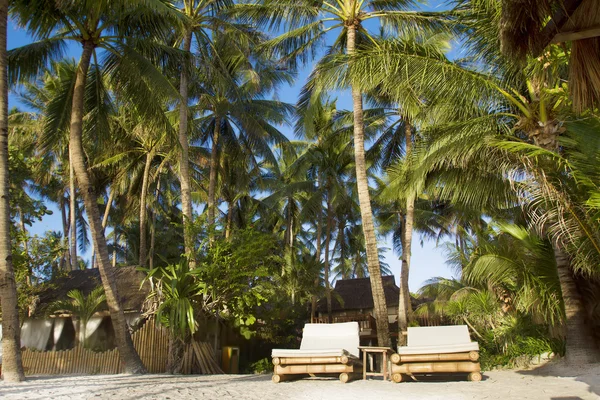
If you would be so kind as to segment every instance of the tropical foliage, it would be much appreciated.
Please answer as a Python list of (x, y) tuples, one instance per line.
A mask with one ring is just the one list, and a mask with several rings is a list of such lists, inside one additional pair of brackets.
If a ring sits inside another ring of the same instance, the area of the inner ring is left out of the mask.
[[(64, 1), (12, 1), (3, 8), (29, 36), (31, 42), (0, 54), (9, 65), (0, 82), (19, 99), (21, 110), (2, 108), (0, 126), (8, 145), (0, 149), (0, 172), (11, 180), (0, 184), (5, 203), (1, 248), (13, 263), (0, 264), (0, 273), (17, 281), (3, 289), (2, 304), (19, 303), (22, 314), (32, 305), (36, 288), (62, 273), (79, 268), (99, 268), (123, 363), (131, 373), (145, 370), (132, 345), (115, 280), (115, 267), (137, 264), (147, 275), (157, 321), (171, 330), (175, 372), (184, 341), (207, 334), (209, 324), (227, 321), (248, 338), (291, 345), (303, 320), (315, 316), (317, 299), (324, 297), (331, 316), (333, 281), (370, 276), (379, 345), (390, 345), (387, 309), (381, 275), (393, 272), (382, 256), (384, 237), (389, 237), (401, 261), (398, 330), (416, 322), (411, 307), (409, 280), (413, 235), (448, 243), (448, 258), (457, 278), (434, 278), (419, 291), (425, 302), (416, 315), (442, 317), (453, 323), (466, 323), (489, 356), (490, 364), (509, 363), (517, 354), (560, 349), (556, 341), (564, 340), (567, 361), (593, 361), (599, 340), (589, 328), (600, 324), (598, 289), (600, 278), (600, 116), (596, 108), (573, 107), (568, 75), (571, 44), (550, 45), (539, 58), (507, 56), (501, 52), (499, 28), (507, 10), (496, 0), (458, 0), (447, 3), (445, 11), (427, 12), (413, 1), (210, 1), (206, 0)], [(35, 236), (30, 231), (37, 221), (52, 213), (61, 218), (54, 231)], [(17, 371), (18, 347), (13, 343), (5, 369)], [(296, 73), (315, 60), (306, 82), (296, 81)], [(295, 82), (303, 86), (297, 99), (282, 95)], [(449, 50), (458, 42), (465, 57), (458, 60)], [(281, 321), (281, 326), (268, 327), (269, 318)], [(17, 316), (7, 316), (8, 333)], [(351, 111), (339, 106), (351, 98)]]

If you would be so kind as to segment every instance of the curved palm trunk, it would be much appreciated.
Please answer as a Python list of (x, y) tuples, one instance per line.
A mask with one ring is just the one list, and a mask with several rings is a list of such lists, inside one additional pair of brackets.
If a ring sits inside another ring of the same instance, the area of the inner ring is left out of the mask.
[[(179, 137), (180, 151), (179, 165), (181, 192), (181, 198), (183, 218), (185, 252), (190, 258), (190, 266), (195, 268), (195, 263), (194, 242), (192, 224), (193, 221), (191, 197), (191, 188), (189, 168), (189, 147), (187, 131), (188, 121), (188, 69), (184, 66), (181, 71), (180, 80), (179, 130), (178, 139)], [(192, 31), (187, 31), (184, 36), (183, 49), (188, 54), (191, 47), (192, 35)]]
[(115, 334), (115, 341), (119, 350), (121, 360), (126, 373), (146, 373), (145, 368), (133, 345), (130, 333), (119, 300), (114, 270), (110, 264), (107, 246), (102, 227), (96, 196), (90, 181), (84, 158), (82, 138), (83, 111), (86, 80), (92, 54), (94, 50), (94, 43), (84, 41), (83, 50), (77, 71), (72, 104), (69, 147), (72, 158), (73, 168), (82, 194), (92, 236), (95, 253), (98, 258), (99, 271), (105, 292)]
[[(554, 252), (565, 311), (566, 339), (566, 350), (565, 357), (568, 364), (578, 364), (598, 361), (600, 357), (593, 335), (585, 319), (585, 309), (578, 289), (573, 277), (568, 256), (563, 250), (560, 243), (553, 243)], [(536, 145), (554, 152), (558, 152), (558, 138), (560, 131), (560, 126), (554, 121), (549, 121), (529, 134)]]
[(2, 350), (3, 354), (2, 365), (2, 372), (4, 380), (8, 382), (16, 382), (25, 380), (20, 349), (20, 330), (16, 284), (12, 259), (10, 228), (9, 162), (8, 155), (8, 90), (7, 67), (7, 30), (8, 0), (0, 0), (0, 7), (0, 302), (2, 306)]
[(76, 211), (76, 192), (75, 175), (73, 166), (71, 150), (69, 148), (69, 171), (70, 169), (69, 178), (69, 206), (70, 222), (69, 226), (70, 238), (70, 248), (71, 270), (75, 270), (78, 269), (77, 242), (77, 234)]
[(212, 138), (212, 143), (210, 163), (208, 198), (207, 206), (208, 210), (208, 219), (209, 237), (212, 241), (213, 236), (216, 210), (216, 191), (218, 168), (218, 145), (221, 121), (219, 117), (215, 117), (215, 125)]
[[(413, 231), (414, 211), (414, 196), (410, 193), (406, 201), (406, 212), (404, 220), (404, 226), (402, 232), (402, 263), (400, 277), (400, 285), (398, 315), (398, 331), (399, 345), (406, 345), (407, 336), (402, 333), (407, 331), (408, 325), (412, 312), (412, 307), (410, 298), (409, 283), (409, 276), (411, 256), (412, 235)], [(407, 160), (412, 150), (412, 126), (405, 120), (405, 151)]]
[(324, 269), (325, 273), (326, 295), (328, 322), (332, 324), (332, 304), (331, 289), (329, 277), (330, 269), (329, 261), (330, 249), (330, 245), (332, 226), (331, 197), (328, 193), (327, 200), (327, 216), (325, 240), (324, 253)]
[(147, 256), (146, 232), (147, 208), (147, 195), (150, 177), (150, 171), (152, 160), (155, 152), (151, 151), (146, 154), (146, 160), (143, 175), (140, 202), (140, 214), (139, 218), (140, 228), (140, 245), (138, 262), (141, 267), (145, 267)]
[[(362, 96), (360, 90), (352, 86), (353, 111), (354, 119), (354, 141), (355, 161), (358, 195), (367, 256), (367, 263), (370, 277), (374, 306), (374, 315), (376, 319), (378, 346), (390, 346), (389, 325), (386, 302), (381, 275), (375, 231), (369, 191), (365, 157), (364, 140), (364, 126)], [(346, 23), (347, 33), (347, 54), (352, 55), (355, 51), (355, 46), (357, 23), (352, 21)]]
[(565, 310), (566, 324), (566, 347), (565, 358), (567, 363), (575, 365), (598, 362), (598, 349), (595, 344), (595, 340), (590, 327), (586, 322), (585, 309), (570, 268), (570, 262), (566, 253), (558, 246), (554, 245), (554, 251), (564, 306)]

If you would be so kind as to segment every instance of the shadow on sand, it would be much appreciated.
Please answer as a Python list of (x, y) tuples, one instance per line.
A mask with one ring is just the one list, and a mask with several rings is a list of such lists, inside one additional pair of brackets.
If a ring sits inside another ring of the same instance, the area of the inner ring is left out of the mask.
[[(574, 378), (577, 382), (582, 382), (588, 385), (588, 391), (593, 394), (600, 396), (600, 363), (590, 364), (585, 364), (573, 366), (567, 365), (561, 360), (549, 363), (530, 370), (517, 371), (522, 375), (538, 376), (565, 377)], [(576, 396), (570, 397), (552, 397), (551, 400), (581, 400), (581, 398)]]

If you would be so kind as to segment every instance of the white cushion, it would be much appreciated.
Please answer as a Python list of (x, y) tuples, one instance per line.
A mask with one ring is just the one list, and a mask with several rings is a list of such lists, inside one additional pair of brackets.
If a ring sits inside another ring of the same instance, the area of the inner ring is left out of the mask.
[[(340, 356), (344, 354), (350, 354), (359, 357), (359, 327), (358, 322), (349, 322), (345, 323), (323, 324), (305, 324), (300, 350), (276, 349), (272, 351), (272, 357), (329, 356)], [(299, 352), (304, 351), (305, 353)]]
[(472, 343), (460, 344), (449, 345), (429, 346), (407, 346), (398, 348), (398, 354), (403, 355), (417, 355), (426, 354), (449, 353), (459, 353), (479, 350), (479, 346), (477, 342), (470, 342)]
[(420, 327), (408, 327), (408, 347), (419, 346), (430, 346), (447, 345), (471, 343), (468, 327), (465, 325), (457, 325), (453, 326)]
[(360, 332), (358, 322), (349, 322), (345, 323), (323, 324), (305, 324), (300, 349), (305, 350), (346, 349), (351, 355), (359, 356), (359, 352), (358, 348), (360, 344), (359, 333)]
[(320, 350), (286, 349), (272, 349), (272, 357), (340, 357), (344, 355), (349, 355), (349, 353), (343, 349), (324, 349)]

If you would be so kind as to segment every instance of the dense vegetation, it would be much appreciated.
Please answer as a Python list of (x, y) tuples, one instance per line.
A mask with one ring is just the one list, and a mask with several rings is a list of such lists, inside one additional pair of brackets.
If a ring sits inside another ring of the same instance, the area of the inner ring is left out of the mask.
[[(331, 284), (335, 279), (371, 276), (380, 346), (390, 343), (382, 275), (390, 272), (380, 258), (377, 238), (390, 233), (401, 260), (399, 330), (413, 323), (408, 284), (413, 230), (419, 235), (447, 242), (449, 263), (456, 269), (456, 279), (433, 278), (419, 293), (426, 301), (416, 313), (469, 325), (491, 365), (509, 363), (522, 354), (565, 351), (569, 362), (594, 361), (598, 348), (591, 327), (599, 323), (600, 231), (600, 121), (595, 104), (575, 112), (569, 90), (569, 44), (550, 45), (541, 56), (517, 61), (501, 53), (500, 31), (503, 3), (493, 0), (455, 0), (442, 12), (423, 12), (411, 1), (340, 2), (167, 0), (123, 1), (4, 1), (1, 9), (30, 34), (32, 43), (0, 54), (8, 64), (1, 81), (25, 106), (0, 115), (8, 139), (0, 170), (10, 178), (10, 186), (0, 187), (3, 200), (10, 192), (10, 221), (0, 233), (12, 247), (12, 265), (2, 266), (3, 280), (14, 275), (17, 288), (5, 285), (2, 296), (4, 335), (18, 339), (18, 329), (10, 329), (12, 305), (17, 297), (22, 316), (41, 286), (67, 270), (98, 267), (126, 371), (145, 371), (130, 341), (112, 272), (119, 265), (139, 265), (157, 285), (157, 318), (172, 331), (173, 358), (169, 369), (176, 371), (182, 343), (202, 328), (206, 316), (231, 320), (245, 336), (281, 343), (289, 342), (297, 323), (315, 313), (316, 298), (325, 297), (331, 309)], [(294, 82), (297, 69), (316, 61), (296, 105), (282, 102), (277, 94)], [(27, 228), (49, 212), (50, 204), (61, 214), (62, 228), (32, 237)], [(22, 379), (17, 346), (6, 341), (4, 370), (8, 379)], [(446, 50), (460, 41), (466, 58), (450, 60)], [(336, 97), (352, 94), (353, 110), (338, 109)], [(279, 327), (265, 329), (264, 319), (282, 321)], [(67, 49), (77, 49), (80, 59), (65, 58)], [(294, 129), (295, 139), (281, 132), (285, 125)], [(79, 257), (92, 244), (92, 260)]]

